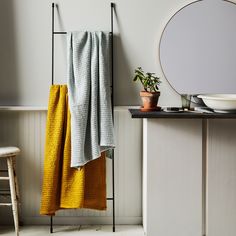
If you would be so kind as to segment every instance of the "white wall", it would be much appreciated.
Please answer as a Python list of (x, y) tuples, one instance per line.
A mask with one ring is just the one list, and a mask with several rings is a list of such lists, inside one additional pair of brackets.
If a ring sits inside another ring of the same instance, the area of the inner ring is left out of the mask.
[[(0, 79), (1, 83), (0, 90), (0, 105), (47, 105), (48, 93), (51, 80), (51, 1), (45, 0), (0, 0), (0, 27), (1, 31), (0, 42)], [(186, 0), (114, 0), (116, 4), (116, 18), (114, 23), (115, 37), (114, 45), (115, 49), (115, 105), (135, 105), (139, 104), (139, 94), (140, 87), (132, 82), (133, 71), (137, 66), (142, 66), (144, 70), (155, 72), (160, 75), (163, 81), (161, 88), (162, 94), (160, 100), (161, 105), (177, 105), (181, 102), (179, 96), (172, 90), (163, 77), (158, 60), (158, 43), (161, 30), (172, 13), (190, 1)], [(106, 0), (55, 0), (59, 7), (59, 14), (55, 14), (56, 22), (56, 30), (110, 30), (110, 1)], [(66, 82), (65, 77), (66, 59), (65, 42), (65, 36), (56, 35), (56, 64), (55, 66), (57, 82)]]

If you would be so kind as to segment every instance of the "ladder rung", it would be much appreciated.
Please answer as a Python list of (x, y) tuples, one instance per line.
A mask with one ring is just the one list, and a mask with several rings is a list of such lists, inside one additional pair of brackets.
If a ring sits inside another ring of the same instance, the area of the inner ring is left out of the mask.
[(9, 180), (11, 178), (7, 177), (0, 177), (0, 180)]
[(10, 196), (11, 194), (12, 193), (5, 191), (7, 192), (4, 192), (0, 191), (0, 196)]
[(110, 197), (106, 198), (106, 200), (114, 200), (114, 198), (108, 198)]
[(3, 192), (10, 192), (10, 189), (8, 188), (4, 188), (6, 189), (0, 189), (0, 193)]
[(12, 203), (0, 203), (0, 206), (12, 206)]

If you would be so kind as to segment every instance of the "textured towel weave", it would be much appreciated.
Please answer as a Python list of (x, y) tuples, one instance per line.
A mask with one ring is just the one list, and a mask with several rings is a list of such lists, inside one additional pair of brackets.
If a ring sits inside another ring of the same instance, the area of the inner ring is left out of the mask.
[(101, 152), (114, 147), (114, 137), (111, 105), (110, 72), (110, 40), (109, 33), (99, 32), (74, 32), (67, 35), (68, 44), (68, 79), (69, 101), (71, 113), (72, 139), (72, 150), (71, 167), (79, 167), (92, 160), (100, 156)]
[(48, 108), (45, 151), (44, 170), (44, 174), (42, 192), (41, 207), (40, 214), (47, 215), (54, 215), (57, 210), (65, 208), (87, 208), (101, 210), (106, 209), (106, 181), (105, 154), (102, 153), (101, 157), (87, 164), (79, 170), (75, 168), (70, 168), (71, 156), (71, 137), (70, 114), (68, 107), (67, 86), (53, 85), (50, 91), (50, 96)]

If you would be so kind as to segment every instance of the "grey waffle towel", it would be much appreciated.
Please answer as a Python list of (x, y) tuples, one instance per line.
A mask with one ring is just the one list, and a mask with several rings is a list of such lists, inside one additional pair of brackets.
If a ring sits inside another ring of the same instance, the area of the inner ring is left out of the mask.
[(71, 167), (79, 167), (94, 159), (100, 157), (101, 152), (114, 147), (114, 137), (111, 102), (111, 91), (110, 86), (111, 82), (110, 78), (110, 38), (109, 33), (99, 32), (69, 32), (67, 38), (68, 64), (68, 86), (69, 102), (71, 114)]

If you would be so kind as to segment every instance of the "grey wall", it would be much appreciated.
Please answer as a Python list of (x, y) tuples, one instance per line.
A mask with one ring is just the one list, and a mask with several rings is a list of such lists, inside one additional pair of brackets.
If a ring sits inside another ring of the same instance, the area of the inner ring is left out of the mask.
[[(29, 105), (36, 106), (47, 105), (48, 93), (51, 80), (51, 1), (45, 0), (0, 0), (0, 24), (1, 30), (0, 43), (0, 105)], [(132, 82), (133, 71), (137, 66), (142, 66), (144, 70), (155, 72), (162, 77), (163, 82), (161, 86), (161, 90), (162, 94), (160, 100), (161, 105), (178, 105), (180, 102), (179, 96), (174, 92), (165, 80), (162, 75), (158, 60), (158, 44), (161, 31), (170, 16), (177, 10), (191, 1), (181, 0), (116, 0), (115, 43), (115, 105), (138, 105), (140, 102), (138, 93), (140, 89), (139, 85)], [(56, 14), (56, 30), (110, 30), (110, 1), (106, 0), (57, 0), (59, 7), (59, 14)], [(56, 72), (55, 76), (58, 83), (65, 82), (66, 57), (65, 46), (65, 36), (56, 36), (56, 63), (55, 68)]]

